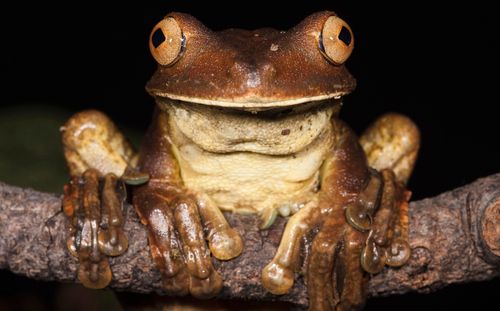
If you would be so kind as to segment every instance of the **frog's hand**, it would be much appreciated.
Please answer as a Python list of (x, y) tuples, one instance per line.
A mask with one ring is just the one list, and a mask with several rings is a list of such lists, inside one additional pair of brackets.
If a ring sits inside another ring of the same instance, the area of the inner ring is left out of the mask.
[(76, 114), (62, 127), (64, 152), (72, 177), (71, 181), (65, 186), (64, 191), (63, 210), (70, 220), (69, 233), (67, 244), (71, 253), (79, 258), (79, 279), (86, 287), (95, 288), (104, 288), (111, 280), (111, 272), (107, 257), (120, 255), (127, 249), (128, 241), (122, 229), (123, 223), (122, 209), (125, 198), (124, 186), (117, 176), (121, 176), (127, 166), (133, 165), (135, 154), (122, 135), (105, 115), (97, 111), (90, 110)]
[(361, 199), (364, 207), (369, 207), (376, 201), (380, 185), (367, 166), (365, 154), (351, 130), (339, 120), (334, 119), (332, 123), (337, 139), (331, 154), (326, 160), (322, 168), (322, 177), (319, 195), (319, 208), (321, 212), (322, 218), (318, 233), (314, 238), (312, 242), (310, 258), (307, 264), (307, 272), (306, 276), (311, 310), (356, 310), (363, 306), (365, 299), (364, 293), (366, 277), (360, 265), (360, 257), (367, 234), (352, 227), (345, 216), (346, 207)]
[[(292, 287), (295, 268), (300, 266), (300, 239), (315, 228), (320, 228), (312, 242), (307, 264), (306, 279), (311, 310), (351, 310), (360, 308), (364, 304), (365, 296), (366, 271), (376, 273), (385, 265), (400, 265), (404, 263), (409, 253), (405, 243), (407, 232), (406, 202), (408, 198), (401, 184), (396, 181), (393, 172), (387, 169), (381, 173), (368, 168), (365, 154), (353, 133), (340, 121), (334, 119), (333, 124), (337, 139), (331, 154), (322, 166), (321, 181), (317, 208), (309, 210), (305, 208), (291, 218), (287, 225), (277, 253), (272, 262), (263, 270), (263, 285), (270, 291), (276, 294), (284, 294)], [(300, 221), (303, 217), (307, 221)]]
[[(410, 247), (408, 243), (408, 202), (410, 198), (410, 192), (405, 190), (404, 186), (401, 182), (396, 180), (396, 177), (392, 170), (387, 169), (380, 172), (383, 179), (383, 190), (381, 194), (381, 199), (373, 218), (371, 225), (367, 228), (368, 236), (361, 257), (361, 264), (365, 271), (373, 274), (381, 272), (385, 265), (396, 267), (404, 265), (409, 258), (411, 253)], [(355, 222), (355, 218), (350, 221)]]
[[(350, 131), (339, 122), (335, 131), (341, 136), (336, 149), (324, 165), (320, 194), (320, 208), (325, 216), (325, 220), (313, 241), (306, 279), (308, 283), (311, 310), (350, 310), (362, 308), (365, 298), (364, 289), (366, 282), (365, 272), (372, 274), (380, 272), (386, 266), (401, 266), (406, 262), (410, 254), (408, 243), (408, 226), (407, 203), (410, 195), (404, 188), (402, 181), (398, 181), (393, 171), (387, 168), (379, 172), (368, 168), (365, 153), (356, 141), (354, 134), (341, 134)], [(401, 170), (407, 174), (409, 170)]]
[(211, 261), (210, 253), (204, 239), (202, 223), (198, 213), (198, 209), (195, 197), (189, 194), (184, 189), (165, 184), (159, 186), (155, 180), (151, 180), (149, 185), (138, 188), (134, 195), (134, 204), (139, 213), (141, 220), (148, 227), (148, 236), (151, 253), (156, 264), (162, 273), (164, 288), (169, 294), (178, 295), (184, 295), (190, 293), (194, 296), (202, 298), (210, 298), (219, 292), (222, 286), (222, 280), (220, 276), (215, 270)]
[(399, 114), (393, 113), (388, 113), (377, 119), (363, 134), (360, 138), (360, 143), (366, 153), (369, 165), (379, 171), (386, 169), (391, 169), (395, 174), (398, 181), (405, 183), (407, 182), (414, 168), (420, 145), (420, 136), (418, 128), (409, 118)]
[[(165, 114), (157, 115), (154, 122), (146, 135), (139, 164), (140, 170), (149, 173), (150, 177), (149, 183), (134, 190), (133, 203), (143, 223), (147, 225), (149, 242), (152, 255), (162, 274), (164, 287), (169, 294), (181, 295), (189, 293), (200, 298), (207, 298), (216, 295), (222, 287), (222, 279), (212, 265), (211, 253), (218, 259), (227, 260), (239, 255), (242, 249), (242, 243), (239, 234), (231, 228), (216, 206), (209, 200), (201, 195), (191, 192), (183, 186), (178, 165), (171, 148), (168, 133), (168, 116)], [(209, 243), (209, 248), (205, 241), (205, 235)]]
[(315, 206), (306, 207), (290, 218), (285, 229), (278, 251), (272, 261), (262, 272), (263, 284), (270, 292), (277, 294), (284, 294), (288, 292), (293, 284), (294, 273), (301, 264), (300, 242), (306, 237), (310, 237), (315, 228), (319, 229), (310, 246), (310, 252), (306, 266), (306, 276), (311, 310), (334, 310), (341, 305), (346, 309), (358, 307), (364, 303), (363, 287), (364, 275), (359, 263), (363, 243), (366, 238), (367, 234), (355, 230), (348, 224), (344, 215), (344, 207), (356, 198), (368, 186), (371, 174), (366, 165), (366, 158), (354, 135), (341, 121), (336, 120), (332, 123), (336, 135), (336, 141), (333, 149), (323, 165), (321, 173), (322, 177), (317, 201)]
[[(365, 270), (372, 273), (380, 271), (386, 264), (390, 266), (400, 266), (405, 263), (410, 255), (410, 251), (408, 243), (408, 203), (411, 193), (403, 187), (407, 182), (415, 165), (420, 145), (420, 135), (417, 126), (408, 118), (402, 115), (394, 113), (389, 113), (378, 118), (365, 132), (360, 139), (360, 143), (365, 151), (369, 165), (381, 172), (384, 186), (380, 206), (369, 229), (370, 233), (362, 257), (362, 263)], [(355, 217), (355, 213), (349, 213), (349, 207), (345, 214), (354, 226), (359, 222), (359, 217)]]

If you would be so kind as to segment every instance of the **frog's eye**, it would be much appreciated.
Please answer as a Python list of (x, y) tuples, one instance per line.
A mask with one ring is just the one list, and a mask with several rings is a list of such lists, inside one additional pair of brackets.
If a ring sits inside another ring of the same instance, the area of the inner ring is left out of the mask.
[(324, 24), (319, 40), (319, 47), (321, 52), (328, 60), (334, 64), (339, 65), (345, 62), (349, 58), (354, 46), (354, 40), (352, 31), (347, 23), (337, 16), (330, 16)]
[(177, 61), (183, 53), (185, 45), (185, 37), (184, 37), (181, 29), (173, 17), (167, 17), (159, 22), (153, 29), (150, 35), (149, 46), (151, 53), (157, 62), (161, 65), (171, 65)]

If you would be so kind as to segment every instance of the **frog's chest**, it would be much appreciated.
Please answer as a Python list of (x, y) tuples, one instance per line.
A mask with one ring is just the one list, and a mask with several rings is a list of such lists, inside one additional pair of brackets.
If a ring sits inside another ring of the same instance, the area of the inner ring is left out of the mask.
[[(181, 176), (186, 187), (194, 191), (206, 194), (222, 209), (240, 212), (255, 213), (267, 208), (293, 207), (307, 202), (315, 195), (318, 185), (320, 168), (332, 143), (332, 131), (329, 119), (331, 115), (327, 110), (312, 117), (308, 120), (282, 120), (273, 124), (259, 119), (258, 122), (238, 117), (219, 118), (214, 126), (215, 116), (187, 110), (180, 111), (178, 106), (169, 111), (169, 132), (174, 148), (174, 153), (180, 166)], [(284, 136), (293, 135), (291, 131), (298, 131), (299, 140)], [(273, 130), (280, 136), (272, 135)], [(241, 123), (245, 123), (245, 127), (240, 127)]]

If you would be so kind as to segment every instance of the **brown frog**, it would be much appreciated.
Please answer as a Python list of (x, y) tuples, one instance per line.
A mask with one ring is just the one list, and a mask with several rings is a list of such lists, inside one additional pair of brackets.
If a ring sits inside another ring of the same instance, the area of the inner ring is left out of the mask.
[[(241, 236), (226, 222), (222, 211), (260, 215), (263, 229), (270, 227), (277, 215), (289, 218), (274, 259), (262, 270), (262, 285), (271, 293), (278, 295), (287, 293), (293, 285), (295, 276), (303, 266), (312, 310), (344, 310), (362, 307), (365, 298), (364, 287), (367, 276), (381, 271), (385, 265), (401, 267), (409, 257), (407, 203), (410, 195), (404, 186), (413, 169), (419, 146), (419, 129), (407, 118), (397, 114), (387, 114), (378, 119), (359, 139), (338, 116), (343, 96), (355, 89), (355, 81), (343, 65), (353, 51), (354, 41), (351, 27), (333, 12), (320, 12), (310, 16), (289, 31), (280, 31), (268, 28), (251, 31), (236, 29), (213, 32), (188, 14), (170, 13), (154, 27), (150, 37), (150, 50), (159, 67), (145, 88), (157, 101), (156, 111), (139, 153), (134, 152), (123, 136), (106, 116), (97, 111), (85, 111), (75, 115), (62, 127), (64, 150), (72, 178), (65, 188), (64, 209), (70, 220), (68, 248), (80, 261), (78, 277), (86, 287), (104, 288), (112, 278), (107, 256), (118, 256), (127, 249), (127, 238), (123, 228), (122, 204), (124, 199), (124, 182), (132, 185), (132, 201), (143, 224), (147, 227), (151, 254), (162, 274), (165, 291), (176, 295), (191, 294), (199, 298), (213, 297), (223, 288), (223, 281), (212, 265), (211, 256), (223, 261), (238, 257), (244, 246)], [(312, 242), (303, 248), (306, 237)]]

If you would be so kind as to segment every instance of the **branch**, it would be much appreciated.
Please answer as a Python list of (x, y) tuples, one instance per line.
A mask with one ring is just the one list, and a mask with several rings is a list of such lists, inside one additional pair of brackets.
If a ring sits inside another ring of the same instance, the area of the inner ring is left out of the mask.
[[(500, 275), (500, 173), (430, 199), (410, 203), (410, 244), (412, 248), (412, 255), (407, 265), (399, 269), (387, 269), (370, 279), (368, 291), (370, 296), (401, 294), (412, 291), (431, 292), (453, 283), (487, 280)], [(31, 278), (64, 282), (75, 282), (78, 263), (66, 250), (66, 220), (61, 211), (61, 200), (60, 196), (15, 187), (0, 183), (0, 267)], [(229, 222), (241, 233), (245, 243), (245, 249), (242, 255), (232, 261), (220, 262), (214, 259), (214, 264), (225, 280), (225, 286), (219, 297), (224, 299), (279, 300), (292, 302), (300, 306), (307, 306), (307, 293), (302, 277), (298, 278), (291, 293), (280, 297), (266, 293), (260, 284), (260, 271), (271, 259), (280, 240), (285, 220), (280, 218), (270, 230), (259, 231), (257, 217), (232, 214), (225, 214)], [(140, 223), (132, 207), (127, 207), (125, 230), (129, 236), (129, 249), (125, 254), (110, 260), (114, 278), (111, 287), (115, 289), (146, 293), (153, 292), (162, 293), (160, 275), (151, 260), (147, 243), (146, 230)]]

